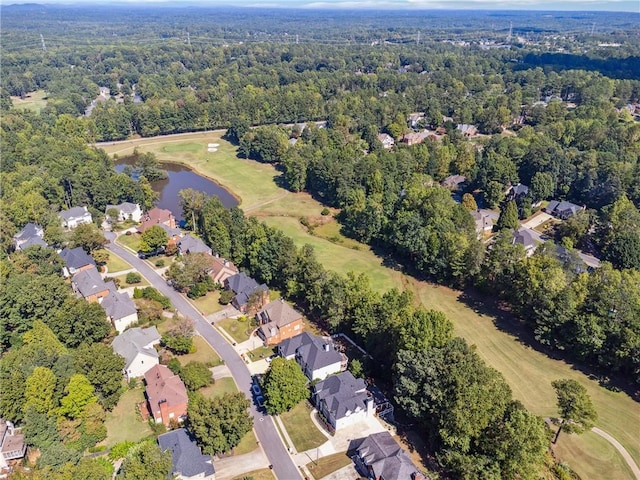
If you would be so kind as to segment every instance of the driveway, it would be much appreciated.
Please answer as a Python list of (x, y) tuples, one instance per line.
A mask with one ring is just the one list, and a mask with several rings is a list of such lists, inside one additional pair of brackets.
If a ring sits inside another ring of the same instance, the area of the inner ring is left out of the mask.
[(531, 217), (525, 222), (522, 223), (522, 227), (528, 228), (530, 229), (534, 229), (538, 226), (555, 218), (545, 212), (539, 211)]
[[(239, 389), (248, 399), (252, 399), (250, 388), (252, 383), (249, 370), (236, 351), (215, 329), (183, 296), (167, 285), (166, 281), (155, 272), (148, 264), (126, 249), (114, 243), (115, 234), (105, 231), (105, 235), (110, 242), (106, 248), (124, 259), (141, 273), (156, 289), (169, 298), (173, 305), (181, 314), (194, 320), (195, 329), (214, 349), (224, 361), (236, 382)], [(285, 480), (295, 480), (303, 478), (284, 446), (271, 417), (257, 410), (252, 400), (250, 408), (250, 413), (254, 420), (254, 429), (277, 478)]]

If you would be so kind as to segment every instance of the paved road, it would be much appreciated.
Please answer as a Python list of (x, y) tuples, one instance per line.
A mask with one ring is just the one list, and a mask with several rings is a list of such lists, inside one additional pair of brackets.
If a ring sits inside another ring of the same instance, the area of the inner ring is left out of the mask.
[[(161, 277), (145, 262), (124, 248), (114, 243), (115, 235), (109, 232), (104, 233), (110, 241), (106, 248), (123, 258), (134, 267), (158, 290), (169, 298), (176, 309), (182, 314), (194, 320), (196, 330), (214, 349), (224, 360), (239, 388), (251, 401), (251, 377), (246, 365), (232, 347), (183, 296), (167, 285), (165, 280)], [(281, 480), (298, 480), (302, 478), (300, 473), (284, 446), (271, 417), (257, 410), (252, 400), (250, 411), (254, 419), (254, 429), (277, 478)]]
[(606, 432), (596, 427), (592, 427), (592, 431), (605, 439), (610, 443), (617, 449), (624, 459), (632, 471), (636, 479), (640, 480), (640, 469), (624, 446), (621, 445), (616, 439)]

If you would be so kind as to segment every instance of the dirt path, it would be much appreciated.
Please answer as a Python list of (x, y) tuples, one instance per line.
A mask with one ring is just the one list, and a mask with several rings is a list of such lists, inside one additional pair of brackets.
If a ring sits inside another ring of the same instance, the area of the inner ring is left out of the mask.
[(623, 445), (620, 444), (616, 439), (606, 432), (596, 427), (592, 427), (592, 431), (606, 440), (610, 443), (616, 448), (632, 471), (636, 479), (640, 480), (640, 469)]

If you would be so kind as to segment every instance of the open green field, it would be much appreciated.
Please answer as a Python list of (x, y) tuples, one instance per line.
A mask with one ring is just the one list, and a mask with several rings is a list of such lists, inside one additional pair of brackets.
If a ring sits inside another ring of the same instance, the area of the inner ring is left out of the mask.
[[(272, 166), (236, 158), (234, 147), (220, 138), (222, 132), (172, 136), (121, 142), (103, 147), (108, 153), (123, 155), (131, 153), (136, 146), (143, 152), (152, 151), (162, 160), (186, 163), (203, 175), (214, 179), (232, 191), (242, 199), (242, 206), (248, 214), (256, 216), (292, 237), (297, 245), (310, 244), (314, 247), (318, 260), (327, 268), (342, 273), (350, 271), (368, 274), (372, 287), (381, 292), (393, 287), (412, 290), (420, 302), (427, 307), (443, 311), (453, 322), (457, 334), (465, 338), (489, 364), (503, 374), (512, 388), (515, 397), (534, 413), (544, 416), (556, 415), (555, 398), (550, 382), (559, 378), (573, 378), (584, 384), (592, 398), (600, 417), (597, 426), (614, 436), (640, 464), (640, 442), (636, 441), (640, 422), (640, 405), (624, 393), (609, 391), (569, 364), (549, 357), (537, 351), (507, 332), (511, 328), (499, 329), (495, 324), (508, 323), (501, 312), (487, 311), (468, 304), (460, 292), (418, 281), (382, 264), (382, 260), (367, 247), (346, 242), (340, 243), (337, 226), (321, 226), (317, 235), (311, 235), (299, 221), (300, 216), (319, 218), (323, 206), (307, 195), (290, 193), (276, 185), (275, 178), (280, 174)], [(603, 468), (601, 462), (610, 451), (622, 463), (622, 458), (598, 439), (591, 440), (586, 436), (565, 437), (560, 442), (567, 441), (567, 448), (559, 447), (559, 456), (579, 472), (585, 472), (585, 478), (591, 478)], [(218, 152), (206, 153), (206, 143), (220, 143)], [(633, 478), (627, 470), (619, 470), (621, 480)], [(202, 146), (197, 151), (189, 145), (200, 141)], [(168, 145), (174, 153), (166, 151)], [(185, 148), (176, 147), (181, 142)]]
[(227, 318), (216, 322), (215, 325), (223, 330), (233, 338), (235, 342), (242, 343), (250, 338), (250, 334), (253, 328), (248, 319), (242, 320), (231, 318)]
[(353, 464), (352, 460), (347, 454), (347, 452), (340, 452), (320, 458), (317, 462), (311, 462), (306, 465), (307, 468), (313, 476), (315, 480), (319, 480), (328, 475), (348, 465)]
[(214, 384), (210, 385), (199, 390), (199, 391), (204, 397), (209, 399), (218, 398), (223, 396), (227, 393), (236, 393), (238, 390), (234, 380), (232, 377), (223, 377), (216, 380)]
[(310, 417), (312, 409), (307, 401), (303, 401), (289, 411), (281, 414), (280, 417), (295, 448), (299, 452), (303, 452), (318, 447), (328, 440), (323, 433), (319, 431), (313, 422)]
[(106, 264), (109, 274), (116, 272), (119, 272), (124, 270), (128, 270), (132, 268), (132, 266), (118, 256), (112, 252), (108, 252), (109, 258)]
[(125, 441), (131, 441), (136, 442), (152, 434), (151, 429), (147, 423), (143, 421), (137, 411), (137, 404), (144, 401), (144, 392), (142, 387), (128, 390), (122, 395), (118, 403), (111, 412), (107, 412), (105, 424), (107, 429), (107, 437), (103, 443), (109, 447), (117, 443)]
[(220, 294), (216, 289), (215, 291), (209, 292), (205, 296), (194, 299), (190, 299), (190, 301), (202, 314), (206, 316), (219, 311), (224, 307), (218, 302)]
[(27, 94), (24, 99), (17, 96), (11, 96), (11, 100), (14, 108), (19, 109), (26, 109), (31, 110), (38, 113), (46, 106), (47, 102), (46, 97), (48, 96), (44, 90), (36, 90), (38, 91), (31, 92)]

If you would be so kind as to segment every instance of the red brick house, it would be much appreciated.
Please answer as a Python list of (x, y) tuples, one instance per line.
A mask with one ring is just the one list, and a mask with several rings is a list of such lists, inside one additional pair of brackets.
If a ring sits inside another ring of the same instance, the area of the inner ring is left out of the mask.
[(282, 298), (268, 304), (255, 315), (260, 327), (257, 332), (266, 345), (275, 345), (286, 339), (293, 337), (301, 333), (303, 328), (303, 324), (302, 315), (286, 303)]
[(164, 225), (172, 229), (176, 228), (175, 216), (169, 210), (157, 208), (153, 208), (141, 217), (141, 224), (137, 227), (138, 232), (143, 233), (148, 228), (155, 225)]
[(150, 414), (154, 419), (156, 423), (163, 423), (168, 427), (172, 419), (180, 423), (185, 419), (187, 414), (188, 398), (186, 388), (182, 380), (164, 365), (156, 365), (144, 374), (146, 389), (147, 406)]

